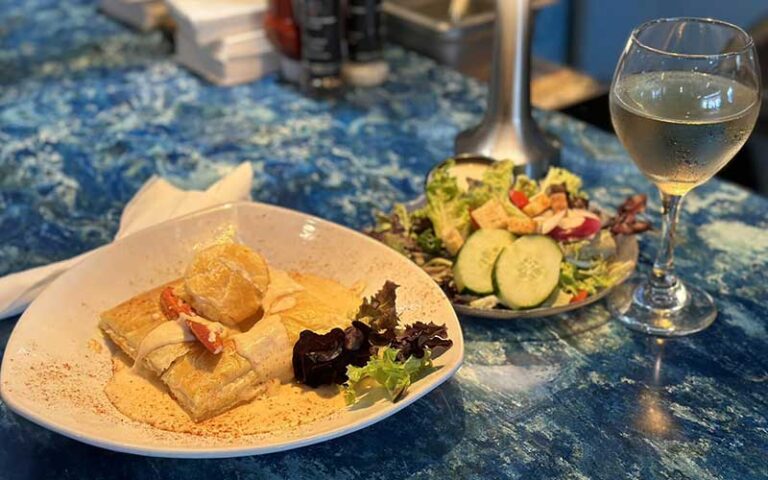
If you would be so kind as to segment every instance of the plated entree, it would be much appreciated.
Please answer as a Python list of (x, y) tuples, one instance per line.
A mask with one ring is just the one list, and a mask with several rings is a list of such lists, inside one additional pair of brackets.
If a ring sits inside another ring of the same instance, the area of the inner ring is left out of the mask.
[(402, 326), (396, 304), (396, 284), (388, 281), (371, 298), (361, 299), (364, 286), (347, 287), (332, 280), (301, 272), (286, 272), (268, 264), (260, 254), (246, 246), (232, 241), (223, 241), (198, 250), (182, 277), (140, 294), (102, 313), (99, 327), (118, 348), (113, 361), (113, 377), (104, 389), (112, 404), (126, 416), (165, 430), (196, 433), (223, 432), (249, 434), (280, 430), (326, 417), (376, 390), (385, 392), (393, 402), (399, 400), (412, 382), (431, 371), (433, 359), (452, 347), (445, 325), (419, 322)]
[(541, 307), (555, 307), (581, 302), (618, 282), (632, 266), (617, 259), (617, 237), (647, 231), (651, 225), (637, 216), (645, 210), (645, 195), (635, 195), (628, 198), (613, 217), (591, 204), (580, 177), (562, 168), (552, 167), (540, 182), (513, 173), (514, 165), (511, 161), (502, 161), (486, 166), (478, 178), (463, 177), (453, 162), (448, 162), (434, 171), (427, 183), (424, 204), (416, 209), (398, 203), (390, 214), (377, 213), (375, 225), (366, 233), (408, 257), (426, 271), (442, 288), (454, 303), (482, 309), (503, 308), (519, 310)]

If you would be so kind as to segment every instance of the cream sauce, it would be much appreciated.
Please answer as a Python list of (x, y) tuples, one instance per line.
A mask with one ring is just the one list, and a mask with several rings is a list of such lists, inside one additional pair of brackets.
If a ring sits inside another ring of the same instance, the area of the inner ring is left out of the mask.
[(269, 267), (270, 282), (267, 291), (262, 301), (262, 307), (265, 313), (265, 316), (289, 309), (296, 305), (296, 301), (293, 295), (304, 290), (303, 286), (291, 278), (287, 272), (275, 268)]
[(292, 356), (293, 346), (289, 339), (287, 331), (278, 315), (271, 315), (258, 322), (247, 332), (231, 337), (235, 344), (236, 352), (248, 360), (253, 370), (260, 373), (259, 378), (274, 378), (286, 383), (293, 378)]
[(218, 335), (220, 337), (227, 337), (231, 330), (226, 327), (221, 323), (208, 320), (201, 316), (197, 315), (188, 315), (182, 312), (179, 317), (179, 321), (184, 323), (185, 327), (187, 326), (186, 322), (187, 320), (206, 326), (211, 334), (208, 339), (209, 343), (215, 341), (214, 335)]
[(105, 392), (112, 404), (122, 413), (133, 420), (145, 423), (166, 431), (208, 436), (229, 437), (272, 432), (292, 428), (330, 416), (345, 408), (344, 398), (335, 386), (312, 389), (291, 383), (279, 385), (275, 382), (264, 386), (264, 393), (252, 401), (228, 411), (220, 415), (198, 423), (194, 422), (168, 393), (164, 385), (151, 374), (142, 370), (136, 371), (119, 364), (112, 378), (105, 388)]
[(182, 317), (177, 320), (170, 320), (162, 323), (152, 330), (140, 343), (134, 364), (135, 367), (141, 364), (142, 360), (148, 355), (154, 351), (165, 346), (180, 343), (195, 341), (196, 339), (187, 326)]
[(484, 172), (488, 169), (488, 165), (477, 163), (457, 163), (450, 169), (450, 173), (457, 181), (457, 186), (463, 191), (467, 191), (469, 187), (468, 179), (477, 180), (482, 180)]
[(291, 296), (287, 296), (279, 299), (271, 304), (271, 307), (268, 314), (276, 314), (293, 308), (297, 305), (297, 301), (295, 297)]

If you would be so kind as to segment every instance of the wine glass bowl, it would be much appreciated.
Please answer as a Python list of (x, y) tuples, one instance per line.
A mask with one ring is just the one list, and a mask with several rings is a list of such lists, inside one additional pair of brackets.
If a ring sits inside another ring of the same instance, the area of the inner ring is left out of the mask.
[(649, 21), (633, 31), (619, 61), (611, 87), (610, 104), (612, 122), (619, 138), (640, 170), (661, 192), (663, 218), (662, 241), (650, 278), (634, 278), (609, 298), (609, 307), (627, 327), (653, 334), (673, 336), (689, 334), (706, 328), (716, 318), (716, 308), (711, 297), (704, 291), (684, 284), (674, 275), (673, 264), (674, 237), (682, 199), (690, 190), (707, 181), (729, 162), (747, 140), (756, 122), (760, 107), (760, 80), (756, 54), (752, 38), (737, 26), (713, 19), (674, 18)]

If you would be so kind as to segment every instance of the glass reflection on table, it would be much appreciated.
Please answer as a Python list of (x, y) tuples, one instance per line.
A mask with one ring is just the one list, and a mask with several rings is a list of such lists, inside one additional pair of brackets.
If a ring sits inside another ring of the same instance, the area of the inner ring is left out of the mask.
[(670, 341), (665, 339), (657, 338), (648, 338), (649, 351), (654, 358), (653, 367), (648, 378), (643, 380), (647, 387), (640, 392), (637, 402), (637, 408), (633, 423), (638, 430), (651, 437), (660, 438), (673, 438), (678, 436), (678, 426), (665, 398), (665, 388), (667, 384), (664, 377), (664, 356), (665, 348)]

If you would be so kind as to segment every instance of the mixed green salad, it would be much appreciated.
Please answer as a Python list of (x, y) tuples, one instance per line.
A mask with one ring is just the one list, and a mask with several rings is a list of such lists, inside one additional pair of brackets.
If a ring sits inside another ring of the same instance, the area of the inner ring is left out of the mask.
[(435, 369), (431, 360), (439, 357), (453, 346), (453, 341), (449, 339), (446, 324), (440, 325), (418, 321), (408, 325), (403, 325), (397, 312), (396, 284), (388, 280), (376, 294), (363, 300), (350, 326), (345, 329), (337, 328), (323, 334), (307, 330), (302, 331), (294, 347), (292, 360), (294, 372), (297, 381), (314, 388), (324, 385), (340, 384), (348, 404), (353, 404), (371, 392), (371, 387), (383, 387), (391, 401), (396, 402), (401, 398), (412, 383)]
[(645, 210), (646, 198), (642, 195), (630, 196), (619, 208), (616, 215), (610, 216), (590, 205), (588, 194), (582, 190), (582, 179), (566, 169), (553, 167), (540, 182), (514, 173), (512, 161), (501, 161), (488, 166), (480, 180), (458, 181), (452, 173), (453, 163), (448, 162), (434, 172), (426, 187), (424, 206), (413, 211), (398, 203), (390, 214), (377, 213), (375, 225), (366, 233), (408, 257), (422, 268), (438, 283), (454, 302), (478, 308), (529, 309), (539, 307), (553, 307), (580, 302), (617, 282), (632, 265), (617, 260), (616, 236), (639, 233), (650, 229), (650, 224), (637, 216)]

